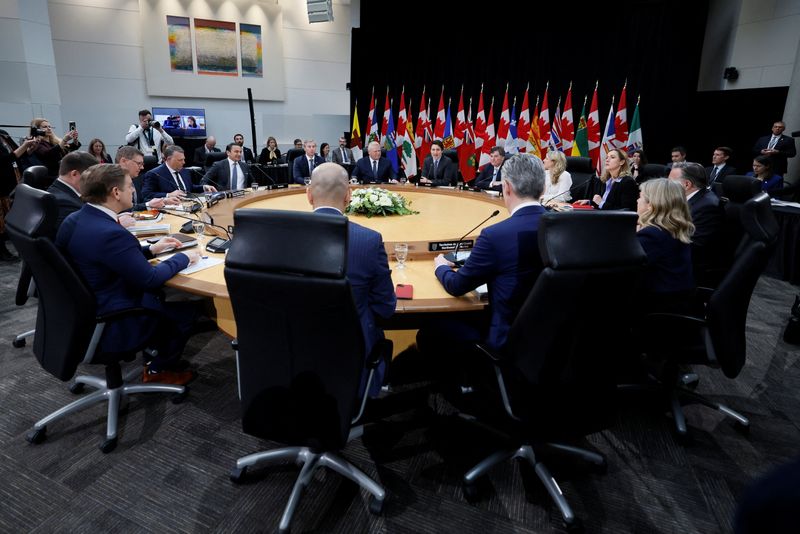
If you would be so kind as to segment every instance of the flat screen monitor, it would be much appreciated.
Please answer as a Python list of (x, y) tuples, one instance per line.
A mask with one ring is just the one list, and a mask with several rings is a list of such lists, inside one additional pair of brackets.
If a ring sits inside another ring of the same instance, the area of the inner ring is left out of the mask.
[(154, 107), (152, 110), (154, 120), (160, 122), (165, 130), (170, 136), (177, 137), (207, 137), (205, 110), (201, 108), (172, 108)]

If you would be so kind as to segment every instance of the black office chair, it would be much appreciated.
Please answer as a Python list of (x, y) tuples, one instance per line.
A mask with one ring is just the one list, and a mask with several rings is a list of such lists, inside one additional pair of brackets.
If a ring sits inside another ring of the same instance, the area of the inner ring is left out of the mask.
[(739, 175), (728, 175), (717, 189), (721, 190), (719, 195), (724, 204), (725, 213), (724, 244), (722, 251), (726, 258), (732, 258), (744, 235), (745, 231), (742, 224), (741, 211), (744, 203), (760, 194), (762, 182), (754, 177)]
[(670, 169), (665, 165), (650, 163), (642, 166), (642, 167), (636, 180), (640, 183), (655, 178), (665, 178), (670, 174)]
[[(471, 501), (478, 497), (477, 480), (495, 465), (513, 458), (527, 461), (533, 468), (569, 526), (575, 528), (579, 523), (557, 483), (537, 455), (546, 451), (564, 453), (581, 458), (603, 471), (607, 463), (600, 454), (554, 441), (569, 438), (579, 438), (608, 426), (613, 418), (614, 383), (612, 370), (620, 355), (620, 340), (629, 339), (631, 317), (635, 310), (635, 291), (646, 257), (635, 235), (637, 215), (623, 212), (590, 213), (577, 211), (568, 213), (547, 213), (539, 221), (538, 240), (544, 267), (511, 327), (506, 345), (497, 353), (479, 345), (480, 352), (491, 363), (493, 392), (475, 391), (467, 396), (483, 395), (470, 402), (479, 421), (508, 435), (511, 445), (487, 457), (463, 476), (465, 497)], [(602, 321), (602, 328), (586, 328)], [(573, 246), (577, 238), (584, 244), (580, 247)], [(460, 405), (457, 393), (453, 400), (456, 405)]]
[(292, 148), (287, 151), (286, 156), (286, 161), (288, 165), (288, 175), (289, 183), (293, 183), (293, 164), (295, 159), (305, 154), (305, 149)]
[(317, 467), (327, 467), (352, 480), (372, 494), (370, 512), (381, 513), (386, 491), (356, 467), (336, 453), (350, 440), (361, 435), (362, 429), (357, 425), (362, 415), (375, 367), (391, 344), (379, 344), (367, 360), (369, 372), (365, 387), (361, 387), (365, 366), (364, 344), (359, 317), (352, 298), (350, 284), (345, 275), (347, 252), (347, 221), (344, 217), (274, 210), (239, 209), (234, 214), (236, 237), (226, 259), (225, 276), (237, 327), (236, 355), (243, 430), (248, 434), (290, 445), (239, 458), (230, 476), (232, 481), (240, 482), (249, 468), (261, 463), (294, 461), (302, 467), (280, 522), (280, 531), (288, 530), (303, 488), (309, 484)]
[(211, 152), (206, 155), (206, 159), (205, 168), (209, 168), (215, 163), (223, 160), (227, 158), (227, 152), (222, 151), (218, 152)]
[(55, 178), (48, 175), (47, 167), (40, 165), (36, 165), (26, 168), (23, 172), (22, 179), (22, 183), (26, 184), (37, 189), (43, 190), (47, 190), (53, 182)]
[(456, 173), (456, 183), (450, 184), (454, 186), (459, 182), (463, 182), (463, 177), (460, 171), (458, 154), (457, 149), (447, 149), (443, 151), (443, 156), (448, 158), (455, 164), (457, 172)]
[(155, 168), (160, 164), (157, 157), (153, 155), (144, 155), (144, 163), (143, 161), (144, 166), (140, 174), (143, 175), (149, 171)]
[(732, 379), (738, 376), (746, 361), (746, 317), (753, 290), (771, 255), (777, 240), (779, 225), (773, 215), (769, 197), (765, 192), (746, 202), (740, 211), (741, 221), (745, 234), (738, 248), (732, 265), (717, 288), (704, 297), (705, 307), (701, 317), (667, 313), (657, 313), (646, 316), (644, 333), (645, 353), (666, 363), (661, 384), (669, 400), (677, 434), (680, 439), (687, 438), (687, 428), (681, 401), (701, 404), (716, 410), (733, 419), (738, 430), (744, 433), (749, 431), (750, 421), (741, 414), (724, 405), (713, 401), (684, 386), (679, 369), (679, 364), (698, 364), (721, 369), (725, 376)]
[[(81, 277), (56, 247), (51, 239), (37, 234), (43, 226), (56, 219), (58, 209), (55, 199), (48, 193), (23, 184), (17, 187), (15, 202), (6, 219), (6, 226), (9, 236), (25, 263), (30, 267), (38, 291), (38, 309), (33, 351), (43, 368), (64, 382), (73, 378), (79, 363), (105, 365), (105, 380), (92, 376), (79, 376), (70, 390), (78, 394), (86, 384), (97, 389), (96, 391), (59, 409), (37, 422), (27, 438), (30, 443), (41, 443), (46, 437), (47, 425), (81, 409), (108, 400), (108, 413), (106, 439), (99, 448), (106, 454), (116, 447), (118, 414), (121, 398), (134, 393), (169, 392), (181, 395), (175, 400), (182, 400), (185, 387), (162, 384), (140, 384), (128, 385), (121, 372), (120, 361), (131, 361), (136, 353), (102, 353), (97, 350), (106, 324), (129, 316), (148, 314), (148, 310), (138, 309), (125, 310), (102, 316), (95, 316), (96, 305), (94, 296)], [(141, 367), (137, 367), (132, 375), (141, 376)]]
[[(591, 158), (587, 157), (571, 156), (566, 156), (566, 171), (570, 173), (572, 181), (572, 188), (573, 192), (582, 190), (595, 174), (595, 172), (592, 166)], [(570, 198), (577, 198), (577, 194), (572, 194)], [(558, 200), (564, 201), (563, 198)]]

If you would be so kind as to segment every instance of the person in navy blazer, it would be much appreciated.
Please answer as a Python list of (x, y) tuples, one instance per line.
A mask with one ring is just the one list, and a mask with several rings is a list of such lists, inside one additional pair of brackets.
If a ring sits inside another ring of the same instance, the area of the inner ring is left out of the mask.
[(491, 148), (490, 157), (490, 163), (486, 165), (483, 170), (479, 173), (474, 182), (474, 186), (479, 189), (485, 190), (490, 189), (498, 192), (501, 190), (502, 168), (505, 158), (505, 152), (503, 147), (496, 146)]
[(488, 324), (468, 325), (449, 335), (434, 328), (421, 330), (417, 338), (420, 349), (425, 351), (433, 339), (438, 338), (435, 345), (440, 347), (443, 340), (453, 336), (461, 342), (483, 339), (492, 347), (499, 348), (504, 345), (511, 325), (542, 269), (542, 265), (538, 245), (538, 226), (540, 217), (545, 211), (539, 201), (544, 189), (545, 172), (540, 159), (530, 155), (515, 155), (505, 162), (502, 184), (503, 200), (511, 215), (508, 219), (482, 230), (464, 266), (456, 271), (452, 269), (453, 265), (441, 254), (435, 258), (435, 275), (447, 292), (454, 296), (460, 296), (484, 284), (488, 285), (490, 309)]
[(304, 142), (305, 156), (296, 157), (293, 162), (292, 175), (294, 183), (300, 184), (304, 184), (304, 180), (311, 177), (311, 173), (314, 169), (310, 169), (309, 160), (312, 160), (314, 167), (325, 163), (324, 158), (316, 154), (316, 143), (313, 139), (309, 139)]
[[(381, 234), (350, 221), (348, 225), (348, 238), (347, 277), (351, 285), (353, 297), (359, 316), (364, 337), (366, 354), (370, 353), (377, 342), (384, 338), (384, 333), (377, 323), (376, 318), (386, 319), (393, 315), (396, 305), (396, 299), (383, 241)], [(307, 190), (307, 196), (316, 213), (342, 216), (350, 201), (350, 193), (349, 182), (346, 170), (338, 164), (327, 162), (314, 169), (311, 183)], [(377, 371), (377, 379), (373, 384), (370, 395), (375, 396), (379, 393), (385, 371), (385, 362), (381, 362)]]
[(443, 155), (444, 147), (442, 141), (436, 140), (431, 143), (431, 154), (424, 159), (420, 180), (419, 178), (419, 183), (435, 186), (455, 186), (457, 183), (458, 172), (457, 165), (448, 157)]
[(708, 178), (708, 182), (709, 188), (716, 183), (722, 183), (728, 175), (735, 174), (737, 170), (729, 164), (728, 161), (733, 152), (731, 148), (724, 146), (720, 146), (713, 151), (712, 158), (712, 165), (705, 168)]
[(786, 127), (784, 121), (776, 121), (772, 127), (772, 134), (759, 138), (752, 149), (753, 158), (761, 155), (770, 157), (773, 162), (773, 172), (779, 175), (783, 176), (787, 169), (787, 159), (796, 156), (796, 146), (793, 138), (782, 134)]
[[(368, 144), (368, 154), (360, 159), (358, 161), (351, 175), (361, 183), (397, 183), (396, 176), (392, 165), (386, 157), (382, 157), (380, 144), (374, 141)], [(377, 161), (377, 172), (373, 172), (373, 161)]]
[[(193, 185), (190, 172), (184, 168), (185, 156), (183, 148), (176, 145), (170, 145), (163, 150), (165, 162), (148, 172), (144, 178), (142, 188), (142, 196), (145, 202), (154, 198), (171, 197), (176, 196), (182, 199), (188, 192), (201, 193), (205, 191), (216, 191), (215, 187), (207, 185)], [(176, 172), (180, 177), (180, 183), (175, 176)]]
[(57, 246), (68, 255), (95, 295), (98, 315), (141, 306), (159, 313), (159, 317), (137, 317), (109, 323), (100, 342), (101, 351), (124, 352), (140, 346), (142, 340), (150, 339), (158, 353), (145, 370), (144, 382), (155, 381), (184, 384), (192, 378), (191, 372), (171, 372), (169, 368), (179, 357), (194, 320), (194, 314), (185, 303), (163, 303), (159, 293), (165, 282), (186, 267), (199, 261), (201, 255), (195, 251), (181, 252), (153, 266), (147, 261), (155, 255), (181, 245), (176, 239), (167, 236), (151, 246), (141, 247), (138, 240), (117, 222), (117, 214), (132, 207), (132, 183), (130, 177), (121, 166), (114, 164), (94, 166), (81, 177), (81, 192), (88, 203), (66, 219), (59, 229), (56, 240)]
[(97, 159), (87, 152), (79, 152), (75, 151), (68, 154), (63, 157), (59, 165), (59, 176), (50, 186), (47, 191), (56, 198), (58, 206), (58, 213), (57, 226), (60, 226), (69, 215), (81, 209), (84, 205), (80, 195), (80, 179), (82, 173), (97, 163)]
[(661, 312), (690, 313), (691, 296), (695, 288), (692, 266), (691, 248), (690, 243), (694, 228), (683, 188), (673, 180), (659, 178), (646, 181), (641, 186), (640, 196), (637, 202), (637, 211), (639, 218), (637, 237), (647, 256), (647, 265), (642, 282), (643, 295), (641, 300), (642, 308), (648, 312)]
[[(202, 179), (201, 184), (214, 186), (221, 190), (230, 190), (243, 189), (250, 186), (252, 178), (248, 164), (242, 161), (242, 147), (237, 144), (231, 143), (226, 146), (226, 152), (227, 158), (213, 164)], [(238, 180), (238, 184), (231, 184), (231, 170), (234, 163), (238, 166), (237, 176)]]

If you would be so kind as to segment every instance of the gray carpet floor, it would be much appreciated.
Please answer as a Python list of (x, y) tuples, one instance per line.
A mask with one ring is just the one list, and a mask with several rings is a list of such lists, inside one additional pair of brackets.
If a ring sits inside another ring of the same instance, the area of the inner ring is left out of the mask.
[[(31, 446), (24, 437), (37, 419), (74, 399), (67, 386), (42, 370), (28, 347), (12, 349), (11, 338), (35, 324), (35, 302), (19, 308), (14, 303), (18, 266), (1, 263), (0, 268), (0, 506), (0, 532), (270, 532), (275, 530), (298, 470), (291, 465), (254, 471), (243, 485), (232, 485), (227, 476), (237, 457), (275, 446), (243, 434), (240, 424), (233, 355), (227, 339), (217, 331), (195, 335), (186, 352), (199, 374), (185, 403), (176, 406), (158, 394), (132, 399), (120, 422), (119, 446), (108, 455), (97, 450), (104, 437), (105, 405), (94, 407), (49, 427), (46, 442)], [(699, 391), (742, 412), (753, 421), (750, 436), (742, 436), (719, 414), (695, 405), (686, 409), (693, 439), (688, 446), (676, 443), (669, 418), (634, 398), (623, 402), (615, 425), (588, 437), (585, 444), (608, 457), (608, 473), (600, 475), (567, 464), (551, 466), (563, 490), (589, 532), (618, 533), (730, 533), (738, 496), (752, 479), (800, 454), (800, 350), (780, 339), (797, 288), (775, 279), (760, 279), (748, 313), (748, 363), (737, 379), (728, 380), (717, 370), (700, 369)], [(461, 494), (460, 475), (484, 453), (471, 428), (442, 413), (434, 397), (377, 422), (347, 447), (343, 454), (386, 487), (389, 497), (383, 516), (368, 513), (368, 495), (337, 475), (321, 470), (304, 495), (293, 525), (294, 532), (389, 533), (456, 532), (460, 534), (498, 532), (562, 532), (561, 518), (531, 471), (510, 463), (495, 468), (483, 485), (484, 498), (470, 505)]]

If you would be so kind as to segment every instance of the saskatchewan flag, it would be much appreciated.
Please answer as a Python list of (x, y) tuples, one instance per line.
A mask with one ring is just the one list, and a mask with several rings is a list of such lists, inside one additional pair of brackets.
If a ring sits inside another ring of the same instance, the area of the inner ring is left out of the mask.
[(575, 135), (575, 139), (572, 147), (571, 156), (581, 156), (588, 157), (589, 155), (588, 138), (586, 115), (586, 102), (584, 101), (577, 130)]

